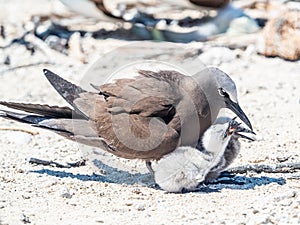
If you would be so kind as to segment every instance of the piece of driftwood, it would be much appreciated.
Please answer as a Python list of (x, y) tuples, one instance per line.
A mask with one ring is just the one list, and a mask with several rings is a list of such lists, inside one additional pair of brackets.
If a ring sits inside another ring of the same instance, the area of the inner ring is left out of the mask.
[(286, 178), (292, 180), (295, 179), (297, 180), (300, 179), (300, 174), (296, 174), (294, 175), (289, 176)]
[(24, 128), (16, 127), (0, 127), (0, 130), (9, 131), (18, 131), (27, 133), (32, 135), (36, 135), (40, 133), (38, 131), (30, 130)]
[(24, 37), (25, 41), (26, 41), (30, 43), (35, 47), (41, 50), (46, 56), (50, 63), (58, 64), (67, 63), (71, 61), (70, 57), (69, 57), (58, 52), (52, 49), (43, 41), (37, 37), (33, 34), (29, 33)]
[(56, 64), (51, 61), (42, 61), (40, 62), (32, 63), (20, 65), (12, 67), (9, 68), (0, 72), (0, 74), (3, 74), (7, 72), (17, 70), (19, 69), (32, 67), (40, 65), (54, 65)]
[(231, 168), (229, 168), (226, 172), (232, 173), (235, 174), (240, 174), (250, 172), (263, 173), (261, 172), (268, 173), (292, 173), (296, 171), (296, 170), (300, 170), (300, 163), (282, 163), (284, 164), (267, 165), (263, 164), (253, 165), (248, 165)]
[(72, 163), (69, 163), (63, 164), (52, 161), (44, 160), (30, 157), (28, 160), (29, 163), (34, 164), (48, 166), (56, 167), (61, 168), (67, 168), (83, 166), (85, 165), (85, 160), (80, 160), (76, 162)]

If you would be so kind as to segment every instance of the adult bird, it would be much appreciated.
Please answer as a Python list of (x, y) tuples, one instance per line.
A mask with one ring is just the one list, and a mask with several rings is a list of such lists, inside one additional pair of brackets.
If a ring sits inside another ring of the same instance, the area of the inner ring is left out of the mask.
[(241, 108), (238, 103), (235, 83), (225, 72), (213, 67), (209, 67), (192, 76), (187, 76), (174, 70), (157, 71), (159, 72), (140, 70), (136, 78), (118, 79), (113, 82), (97, 86), (93, 85), (97, 92), (89, 92), (65, 80), (56, 74), (46, 69), (44, 71), (45, 76), (60, 95), (72, 106), (64, 107), (24, 103), (0, 102), (0, 104), (14, 109), (21, 110), (28, 113), (18, 113), (4, 110), (0, 111), (0, 116), (31, 124), (35, 126), (53, 131), (69, 139), (88, 145), (105, 149), (109, 152), (117, 156), (129, 159), (141, 159), (146, 161), (147, 168), (151, 171), (151, 161), (156, 160), (173, 151), (179, 146), (187, 146), (196, 147), (204, 131), (213, 124), (221, 108), (227, 108), (231, 110), (252, 130), (251, 123)]

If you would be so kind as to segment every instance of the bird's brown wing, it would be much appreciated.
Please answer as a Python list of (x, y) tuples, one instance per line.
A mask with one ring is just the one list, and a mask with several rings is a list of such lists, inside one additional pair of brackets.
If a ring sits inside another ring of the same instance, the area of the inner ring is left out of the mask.
[(112, 83), (101, 85), (98, 93), (88, 92), (73, 84), (65, 80), (48, 70), (43, 70), (49, 81), (57, 91), (71, 106), (71, 108), (63, 107), (54, 107), (46, 105), (15, 103), (0, 103), (9, 107), (29, 112), (35, 114), (19, 114), (2, 110), (2, 117), (13, 119), (51, 130), (68, 138), (89, 145), (100, 147), (105, 146), (107, 150), (118, 156), (126, 158), (136, 158), (148, 160), (159, 159), (164, 155), (174, 150), (180, 142), (181, 124), (181, 119), (176, 108), (180, 103), (183, 97), (177, 82), (185, 75), (166, 73), (141, 72), (140, 76), (133, 79), (120, 79)]
[(76, 112), (80, 112), (88, 118), (88, 124), (102, 140), (107, 150), (118, 156), (126, 158), (136, 158), (148, 160), (157, 159), (172, 151), (180, 144), (191, 145), (197, 144), (199, 138), (204, 130), (208, 127), (210, 123), (205, 124), (206, 120), (202, 121), (203, 114), (206, 110), (207, 103), (203, 97), (198, 94), (199, 90), (197, 85), (192, 78), (181, 74), (175, 71), (161, 71), (157, 72), (147, 71), (140, 71), (140, 76), (130, 79), (117, 79), (115, 82), (93, 87), (99, 90), (99, 93), (87, 92), (72, 84), (74, 87), (68, 87), (70, 83), (60, 78), (55, 78), (56, 75), (48, 71), (47, 79), (59, 80), (59, 84), (49, 81), (54, 85), (56, 90), (69, 102)]
[[(96, 89), (100, 89), (100, 95), (103, 99), (96, 102), (96, 104), (88, 104), (89, 106), (94, 105), (93, 109), (90, 108), (89, 116), (91, 120), (91, 125), (103, 139), (107, 141), (108, 150), (119, 156), (126, 158), (137, 158), (149, 160), (154, 159), (158, 159), (163, 155), (175, 149), (179, 142), (180, 134), (180, 123), (176, 114), (176, 106), (182, 97), (181, 93), (176, 82), (164, 78), (158, 80), (159, 74), (148, 76), (144, 74), (133, 79), (119, 79), (112, 83), (102, 85)], [(76, 104), (81, 104), (83, 98), (75, 100)], [(91, 94), (90, 93), (82, 94), (82, 96)], [(173, 123), (175, 119), (178, 123)]]

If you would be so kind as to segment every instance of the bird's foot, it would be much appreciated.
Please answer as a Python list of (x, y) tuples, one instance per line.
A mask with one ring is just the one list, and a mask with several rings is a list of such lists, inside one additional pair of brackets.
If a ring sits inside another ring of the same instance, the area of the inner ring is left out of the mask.
[(153, 178), (154, 176), (154, 171), (152, 167), (152, 163), (150, 161), (146, 161), (146, 166), (150, 173)]

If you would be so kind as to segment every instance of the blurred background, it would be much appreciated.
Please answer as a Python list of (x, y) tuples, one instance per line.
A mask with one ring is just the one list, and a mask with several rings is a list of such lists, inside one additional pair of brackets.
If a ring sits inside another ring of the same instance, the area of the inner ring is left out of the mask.
[[(1, 0), (0, 31), (0, 47), (2, 52), (0, 60), (0, 73), (11, 68), (27, 65), (25, 61), (28, 54), (33, 57), (41, 52), (44, 61), (31, 59), (36, 63), (60, 63), (62, 59), (66, 63), (88, 63), (97, 56), (110, 49), (131, 41), (151, 40), (161, 42), (166, 41), (170, 42), (194, 44), (198, 49), (204, 45), (224, 48), (213, 53), (225, 57), (228, 53), (227, 49), (251, 52), (269, 57), (280, 57), (286, 60), (298, 60), (300, 56), (299, 13), (300, 1), (276, 0), (271, 1), (265, 0), (181, 0), (177, 1), (167, 0), (162, 1), (154, 0), (41, 0), (27, 0), (26, 3), (20, 0), (5, 1)], [(16, 54), (14, 49), (21, 45), (26, 49), (25, 55)]]

